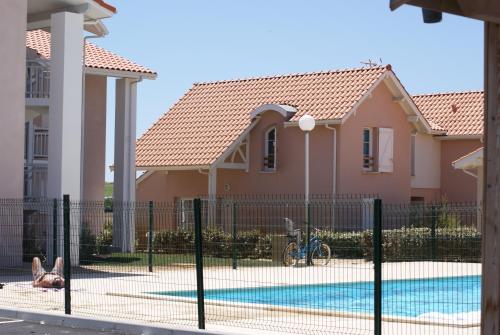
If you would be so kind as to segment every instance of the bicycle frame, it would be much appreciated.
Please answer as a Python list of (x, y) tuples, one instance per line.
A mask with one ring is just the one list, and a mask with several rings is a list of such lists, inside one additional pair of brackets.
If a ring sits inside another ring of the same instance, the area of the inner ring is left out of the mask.
[[(291, 255), (294, 259), (301, 260), (305, 258), (306, 258), (307, 254), (311, 252), (316, 248), (320, 247), (322, 242), (319, 237), (315, 235), (315, 236), (311, 237), (311, 238), (308, 243), (306, 243), (303, 247), (299, 242), (298, 245), (299, 249), (298, 254), (292, 253)], [(294, 241), (297, 242), (296, 239), (290, 238), (289, 241), (290, 242)]]

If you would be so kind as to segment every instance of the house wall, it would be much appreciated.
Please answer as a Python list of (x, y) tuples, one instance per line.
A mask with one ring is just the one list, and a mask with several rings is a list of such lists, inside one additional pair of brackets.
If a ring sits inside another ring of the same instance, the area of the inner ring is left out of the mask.
[(415, 139), (415, 176), (411, 177), (411, 196), (414, 197), (423, 198), (424, 201), (429, 202), (440, 200), (441, 176), (441, 142), (437, 140), (431, 135), (417, 133)]
[(82, 193), (82, 200), (102, 201), (104, 197), (105, 167), (106, 120), (107, 77), (104, 76), (86, 75), (85, 84), (85, 105), (84, 128), (83, 178)]
[[(26, 49), (25, 43), (27, 4), (27, 0), (1, 0), (0, 5), (1, 18), (0, 25), (2, 47), (0, 49), (0, 82), (3, 86), (0, 90), (0, 158), (0, 198), (14, 198), (19, 199), (23, 198), (24, 132), (25, 106), (25, 71)], [(18, 206), (9, 206), (4, 204), (0, 213), (0, 266), (16, 266), (22, 264), (22, 256), (23, 216), (22, 209)]]
[(477, 194), (475, 178), (466, 174), (462, 170), (453, 169), (452, 162), (465, 155), (483, 146), (483, 145), (479, 139), (472, 140), (445, 140), (441, 141), (441, 196), (449, 202), (475, 202)]
[(27, 0), (1, 0), (0, 5), (0, 12), (2, 16), (0, 23), (0, 30), (2, 34), (2, 46), (0, 50), (0, 82), (4, 83), (0, 92), (0, 145), (0, 157), (2, 157), (0, 164), (0, 198), (23, 198), (24, 132), (25, 104), (26, 26)]
[[(259, 122), (250, 133), (250, 165), (248, 173), (242, 170), (218, 169), (217, 184), (218, 194), (222, 195), (227, 194), (304, 194), (305, 190), (304, 164), (304, 133), (297, 127), (290, 127), (286, 128), (283, 126), (284, 118), (277, 112), (269, 111), (262, 114)], [(310, 194), (330, 194), (332, 189), (332, 174), (333, 132), (323, 126), (317, 126), (310, 134)], [(277, 171), (264, 171), (264, 146), (265, 132), (274, 126), (277, 130)]]
[(158, 171), (138, 183), (136, 190), (136, 198), (138, 202), (150, 201), (154, 201), (172, 203), (178, 198), (189, 198), (208, 194), (208, 175), (195, 170), (188, 170), (186, 171), (169, 171), (168, 173), (164, 171)]
[[(402, 108), (392, 100), (392, 95), (385, 85), (379, 85), (372, 93), (371, 97), (364, 101), (354, 114), (349, 117), (340, 129), (339, 150), (339, 174), (338, 183), (339, 193), (350, 194), (376, 194), (381, 197), (384, 202), (406, 202), (410, 200), (411, 189), (410, 168), (410, 139), (413, 128), (407, 120), (407, 116)], [(394, 139), (393, 158), (394, 168), (392, 173), (367, 172), (363, 170), (362, 161), (363, 157), (362, 150), (362, 135), (364, 127), (392, 128), (394, 132)]]

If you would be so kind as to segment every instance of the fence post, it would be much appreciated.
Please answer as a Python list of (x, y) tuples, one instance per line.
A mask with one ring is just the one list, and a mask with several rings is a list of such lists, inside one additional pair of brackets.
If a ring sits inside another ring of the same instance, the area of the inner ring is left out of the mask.
[(436, 237), (436, 226), (437, 220), (436, 213), (436, 209), (435, 205), (432, 205), (431, 210), (431, 255), (431, 259), (435, 261), (436, 259), (436, 253), (437, 249), (436, 242), (437, 244)]
[(234, 201), (232, 208), (232, 259), (232, 267), (235, 271), (237, 268), (237, 219), (236, 212), (237, 208), (236, 204)]
[(205, 329), (205, 320), (204, 297), (203, 268), (202, 230), (201, 213), (201, 199), (194, 199), (193, 202), (194, 213), (195, 229), (195, 246), (197, 286), (197, 296), (198, 318), (198, 329)]
[(149, 272), (153, 272), (153, 224), (154, 220), (153, 213), (153, 201), (149, 201), (149, 217), (148, 238), (148, 268)]
[(65, 290), (65, 314), (71, 314), (71, 257), (70, 252), (71, 248), (70, 227), (70, 199), (69, 195), (63, 195), (63, 220), (64, 242), (64, 268)]
[(56, 257), (57, 259), (57, 246), (58, 224), (58, 199), (54, 199), (53, 202), (53, 212), (52, 216), (53, 220), (53, 227), (52, 254), (52, 264), (55, 265)]
[(374, 335), (381, 335), (382, 330), (382, 257), (383, 253), (382, 246), (382, 203), (381, 199), (374, 199), (374, 216), (373, 239), (373, 244), (374, 248), (373, 252), (374, 272)]
[(307, 219), (306, 234), (306, 266), (308, 266), (312, 265), (311, 252), (310, 248), (311, 230), (311, 221), (310, 208), (310, 204), (308, 200), (306, 208), (307, 213), (306, 214)]

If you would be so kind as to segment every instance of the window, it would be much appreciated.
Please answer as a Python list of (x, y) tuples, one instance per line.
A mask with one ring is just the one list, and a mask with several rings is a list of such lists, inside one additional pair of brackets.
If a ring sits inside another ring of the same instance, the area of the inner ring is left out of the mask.
[(410, 160), (411, 168), (411, 176), (415, 176), (416, 174), (416, 136), (417, 135), (413, 134), (411, 136), (411, 162)]
[(366, 170), (372, 171), (374, 168), (373, 145), (373, 129), (371, 128), (364, 128), (363, 131), (363, 168)]
[(363, 170), (371, 172), (382, 172), (389, 173), (393, 172), (393, 146), (394, 130), (391, 128), (364, 128), (362, 137), (363, 163)]
[(277, 136), (276, 128), (274, 127), (270, 129), (265, 133), (265, 141), (264, 164), (264, 170), (269, 171), (276, 170), (276, 144)]

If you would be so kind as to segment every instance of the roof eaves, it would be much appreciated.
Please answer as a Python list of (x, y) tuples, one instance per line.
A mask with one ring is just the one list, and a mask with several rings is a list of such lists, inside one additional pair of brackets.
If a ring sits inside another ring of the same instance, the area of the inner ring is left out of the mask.
[(157, 74), (154, 72), (149, 72), (129, 71), (113, 69), (109, 69), (105, 68), (89, 66), (87, 65), (85, 68), (85, 73), (88, 74), (98, 75), (105, 76), (121, 78), (134, 78), (138, 79), (141, 78), (145, 79), (154, 80), (157, 78)]
[(117, 8), (102, 0), (92, 0), (96, 3), (102, 7), (116, 14), (117, 12)]

